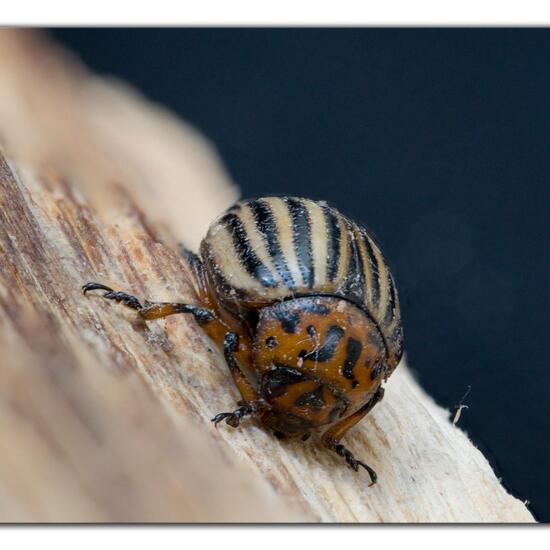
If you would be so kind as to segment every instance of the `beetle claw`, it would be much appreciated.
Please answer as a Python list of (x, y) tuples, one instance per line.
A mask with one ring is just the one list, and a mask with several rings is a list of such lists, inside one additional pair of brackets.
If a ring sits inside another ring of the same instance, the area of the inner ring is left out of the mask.
[(96, 290), (104, 290), (108, 292), (112, 292), (114, 290), (113, 289), (105, 285), (98, 283), (90, 282), (85, 284), (81, 287), (83, 294), (85, 294), (89, 291)]
[(361, 466), (365, 469), (367, 470), (371, 479), (371, 484), (370, 482), (369, 487), (373, 486), (377, 481), (377, 475), (375, 471), (362, 461), (357, 461), (357, 464)]
[(229, 425), (235, 428), (239, 426), (241, 419), (245, 416), (250, 415), (256, 412), (256, 408), (252, 405), (244, 405), (239, 407), (239, 408), (232, 412), (226, 412), (217, 414), (211, 421), (214, 422), (215, 426), (220, 422), (224, 420)]
[(363, 467), (369, 474), (371, 481), (369, 487), (373, 485), (377, 482), (377, 474), (372, 468), (362, 461), (356, 460), (352, 452), (342, 445), (336, 445), (333, 449), (336, 453), (344, 458), (346, 462), (355, 472), (359, 472), (359, 466)]
[[(215, 427), (216, 426), (222, 421), (225, 419), (227, 424), (235, 426), (235, 417), (234, 413), (220, 413), (210, 420), (215, 423)], [(233, 422), (232, 420), (233, 417)], [(238, 426), (238, 421), (237, 424)]]
[(136, 297), (123, 292), (115, 291), (111, 288), (100, 283), (90, 282), (82, 286), (83, 295), (92, 290), (104, 290), (103, 298), (119, 302), (126, 306), (139, 311), (142, 309), (142, 305)]

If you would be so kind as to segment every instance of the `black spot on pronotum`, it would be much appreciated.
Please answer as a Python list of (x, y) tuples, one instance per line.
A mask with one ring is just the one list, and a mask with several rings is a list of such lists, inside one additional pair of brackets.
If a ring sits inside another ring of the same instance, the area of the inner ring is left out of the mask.
[(327, 305), (314, 302), (307, 302), (302, 305), (301, 310), (305, 313), (315, 314), (319, 315), (324, 316), (328, 315), (330, 313), (330, 309)]
[(303, 355), (303, 359), (308, 359), (319, 362), (326, 362), (332, 358), (339, 342), (343, 336), (345, 331), (340, 327), (336, 325), (331, 325), (328, 329), (322, 346)]
[(275, 348), (278, 344), (277, 340), (274, 336), (270, 336), (266, 338), (265, 343), (268, 348), (271, 349)]
[(262, 378), (261, 385), (263, 395), (268, 398), (281, 396), (286, 392), (286, 386), (311, 379), (299, 371), (285, 365), (276, 364), (274, 369), (265, 374)]
[(309, 392), (303, 394), (297, 398), (294, 404), (298, 407), (307, 407), (317, 411), (321, 410), (326, 404), (323, 395), (323, 390), (320, 385), (315, 391)]
[(362, 350), (362, 346), (361, 342), (355, 339), (350, 337), (347, 342), (346, 349), (346, 356), (342, 372), (347, 379), (354, 380), (353, 370), (361, 354)]
[(300, 321), (300, 315), (296, 312), (290, 311), (286, 308), (281, 308), (276, 310), (275, 315), (282, 327), (285, 332), (290, 334), (296, 332)]
[(281, 324), (284, 331), (290, 334), (297, 332), (300, 321), (301, 314), (315, 314), (325, 316), (329, 314), (330, 310), (326, 305), (317, 303), (313, 301), (304, 299), (304, 301), (300, 303), (299, 307), (292, 307), (292, 302), (283, 302), (280, 306), (273, 308), (273, 312), (272, 314)]

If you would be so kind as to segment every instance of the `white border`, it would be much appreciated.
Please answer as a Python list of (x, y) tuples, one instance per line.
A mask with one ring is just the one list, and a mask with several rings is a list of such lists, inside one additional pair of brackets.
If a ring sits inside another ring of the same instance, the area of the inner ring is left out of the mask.
[[(227, 26), (274, 25), (401, 26), (542, 26), (550, 24), (550, 2), (531, 0), (518, 2), (502, 1), (463, 0), (456, 2), (408, 0), (382, 0), (374, 2), (348, 0), (307, 2), (295, 0), (279, 0), (270, 4), (259, 0), (198, 0), (192, 3), (174, 0), (157, 0), (150, 2), (105, 1), (79, 2), (72, 0), (19, 0), (15, 3), (3, 2), (0, 17), (0, 24), (32, 26), (99, 25), (160, 25)], [(331, 527), (327, 526), (309, 527), (232, 527), (210, 526), (167, 527), (6, 527), (0, 528), (0, 538), (3, 548), (34, 548), (64, 550), (95, 550), (109, 548), (151, 549), (176, 544), (178, 548), (203, 548), (208, 545), (220, 550), (241, 550), (248, 547), (263, 550), (278, 549), (286, 542), (293, 547), (318, 550), (329, 549), (391, 548), (394, 544), (408, 550), (423, 549), (465, 550), (466, 545), (483, 548), (534, 547), (544, 536), (544, 529), (538, 528), (504, 527), (475, 528), (453, 527), (379, 527), (375, 526)]]
[(234, 526), (108, 527), (54, 527), (0, 528), (0, 537), (3, 548), (73, 550), (105, 550), (112, 549), (148, 550), (162, 548), (172, 548), (190, 550), (210, 548), (217, 550), (281, 550), (281, 543), (286, 548), (325, 550), (360, 550), (365, 548), (383, 550), (394, 548), (412, 550), (464, 550), (468, 548), (498, 549), (517, 548), (543, 548), (537, 542), (544, 540), (545, 530), (543, 526), (525, 527), (473, 527), (383, 526)]
[(89, 2), (80, 2), (73, 0), (19, 0), (15, 3), (4, 0), (0, 12), (0, 23), (11, 25), (51, 26), (58, 25), (242, 25), (411, 25), (459, 25), (463, 26), (482, 25), (516, 25), (543, 26), (550, 23), (550, 3), (546, 0), (458, 0), (451, 2), (436, 0), (275, 0), (270, 2), (263, 0), (174, 0), (136, 1), (96, 0)]

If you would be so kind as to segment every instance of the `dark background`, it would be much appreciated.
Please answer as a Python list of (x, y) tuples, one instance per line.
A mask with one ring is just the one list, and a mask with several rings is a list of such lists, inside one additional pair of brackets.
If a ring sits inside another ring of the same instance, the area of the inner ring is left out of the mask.
[(394, 268), (402, 298), (407, 359), (422, 385), (442, 405), (452, 410), (471, 384), (460, 423), (486, 455), (509, 490), (529, 504), (539, 520), (550, 521), (549, 360), (547, 352), (549, 251), (548, 213), (550, 173), (550, 31), (543, 29), (207, 29), (124, 30), (66, 29), (51, 31), (97, 72), (119, 76), (135, 85), (150, 98), (166, 105), (210, 137), (245, 197), (273, 194), (293, 194), (325, 199), (373, 231)]

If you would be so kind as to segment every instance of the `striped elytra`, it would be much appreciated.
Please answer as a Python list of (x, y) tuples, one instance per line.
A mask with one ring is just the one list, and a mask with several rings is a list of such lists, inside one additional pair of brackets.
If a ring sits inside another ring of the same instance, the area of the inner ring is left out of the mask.
[(208, 278), (220, 303), (236, 314), (260, 309), (274, 302), (302, 296), (322, 295), (339, 297), (349, 301), (364, 310), (378, 326), (387, 347), (389, 370), (395, 368), (402, 354), (402, 331), (398, 296), (393, 277), (379, 247), (365, 229), (325, 203), (297, 197), (267, 197), (237, 203), (212, 224), (201, 246), (201, 255)]
[(300, 437), (305, 440), (316, 428), (327, 427), (322, 436), (323, 445), (343, 458), (352, 469), (366, 468), (373, 484), (377, 478), (373, 469), (353, 456), (340, 442), (345, 433), (369, 413), (385, 394), (382, 384), (397, 366), (403, 351), (399, 302), (394, 280), (379, 247), (365, 229), (324, 203), (296, 197), (268, 197), (238, 203), (213, 222), (201, 244), (200, 257), (187, 250), (183, 250), (194, 277), (198, 304), (144, 301), (100, 283), (86, 283), (83, 292), (102, 290), (104, 298), (117, 301), (137, 311), (144, 320), (149, 321), (180, 313), (192, 314), (204, 332), (222, 349), (231, 376), (242, 397), (236, 410), (216, 415), (212, 420), (217, 424), (223, 420), (236, 428), (245, 415), (254, 415), (278, 437)]

